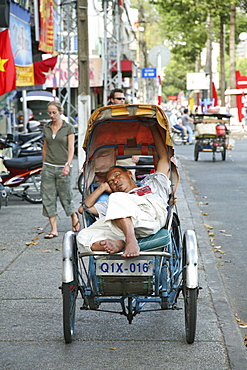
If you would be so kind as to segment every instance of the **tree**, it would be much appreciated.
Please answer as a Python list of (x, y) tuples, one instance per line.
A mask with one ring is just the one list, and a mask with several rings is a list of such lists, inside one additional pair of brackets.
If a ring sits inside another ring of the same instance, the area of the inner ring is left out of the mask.
[[(160, 35), (159, 39), (163, 38), (163, 44), (169, 47), (172, 54), (172, 59), (169, 64), (165, 69), (166, 78), (169, 80), (169, 84), (164, 86), (165, 91), (175, 91), (181, 84), (185, 86), (186, 73), (190, 72), (199, 71), (205, 68), (200, 62), (200, 55), (210, 37), (210, 31), (212, 41), (220, 44), (220, 88), (222, 101), (224, 106), (224, 93), (227, 79), (230, 84), (230, 76), (235, 76), (235, 72), (225, 72), (225, 59), (229, 55), (231, 50), (231, 58), (235, 57), (235, 46), (232, 42), (239, 43), (238, 34), (247, 30), (247, 18), (244, 9), (247, 10), (247, 0), (238, 1), (232, 0), (203, 0), (199, 2), (198, 0), (150, 0), (148, 5), (148, 0), (135, 0), (136, 6), (143, 4), (146, 13), (150, 10), (150, 4), (152, 4), (152, 13), (156, 8), (156, 18), (158, 22)], [(232, 33), (230, 33), (230, 11), (231, 7), (236, 9), (236, 13), (235, 32), (231, 22)], [(148, 45), (152, 44), (152, 32), (147, 22), (144, 37), (149, 33), (149, 38)], [(212, 28), (208, 27), (207, 20), (210, 14)], [(210, 53), (211, 51), (211, 43), (208, 43)], [(181, 76), (180, 71), (184, 71), (184, 77)], [(173, 76), (174, 83), (168, 78)], [(184, 64), (183, 68), (179, 62), (181, 60)], [(154, 41), (158, 40), (156, 32)], [(232, 63), (232, 71), (234, 68), (234, 60)], [(242, 67), (243, 63), (237, 64)], [(178, 79), (175, 77), (179, 75)]]
[[(186, 62), (184, 57), (176, 58), (176, 56), (172, 54), (172, 57), (168, 65), (165, 67), (164, 72), (164, 77), (162, 83), (162, 89), (163, 97), (166, 98), (170, 95), (176, 95), (181, 91), (186, 91), (186, 74), (190, 72), (194, 72), (194, 63), (191, 63), (189, 66)], [(176, 73), (173, 72), (176, 71)]]

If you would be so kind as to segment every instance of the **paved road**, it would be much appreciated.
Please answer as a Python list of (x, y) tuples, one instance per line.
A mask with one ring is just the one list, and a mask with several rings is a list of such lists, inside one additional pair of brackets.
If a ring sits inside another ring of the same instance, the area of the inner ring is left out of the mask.
[[(193, 148), (188, 146), (176, 147), (176, 152), (185, 170), (196, 201), (201, 211), (203, 218), (205, 224), (212, 228), (207, 230), (212, 236), (209, 235), (209, 240), (215, 253), (215, 259), (223, 281), (232, 310), (238, 318), (247, 323), (247, 290), (246, 286), (247, 276), (247, 250), (246, 246), (247, 234), (246, 224), (247, 192), (246, 188), (247, 180), (247, 135), (235, 137), (235, 147), (233, 151), (227, 151), (227, 156), (226, 161), (221, 161), (221, 154), (216, 154), (216, 162), (212, 163), (212, 153), (200, 153), (198, 162), (193, 161)], [(247, 329), (241, 331), (243, 336), (247, 333)]]
[[(187, 229), (195, 229), (197, 235), (200, 255), (200, 284), (203, 288), (200, 292), (198, 303), (198, 318), (196, 339), (194, 345), (188, 345), (185, 340), (183, 301), (179, 299), (181, 310), (143, 313), (134, 318), (132, 325), (128, 324), (125, 317), (113, 314), (77, 310), (75, 340), (69, 345), (64, 344), (62, 328), (62, 302), (59, 287), (61, 283), (61, 247), (63, 235), (71, 227), (70, 221), (59, 208), (59, 237), (52, 240), (44, 240), (42, 231), (49, 231), (48, 221), (41, 216), (41, 206), (29, 204), (13, 198), (7, 208), (3, 207), (0, 212), (1, 227), (0, 270), (1, 297), (0, 360), (0, 369), (33, 369), (105, 369), (109, 370), (122, 369), (179, 369), (208, 370), (245, 369), (247, 358), (237, 324), (231, 311), (217, 267), (207, 233), (203, 225), (201, 212), (196, 203), (185, 173), (181, 166), (181, 175), (182, 181), (178, 193), (179, 204), (178, 209), (183, 231)], [(79, 205), (80, 197), (78, 191), (74, 188), (75, 200)], [(32, 241), (36, 243), (27, 246)]]

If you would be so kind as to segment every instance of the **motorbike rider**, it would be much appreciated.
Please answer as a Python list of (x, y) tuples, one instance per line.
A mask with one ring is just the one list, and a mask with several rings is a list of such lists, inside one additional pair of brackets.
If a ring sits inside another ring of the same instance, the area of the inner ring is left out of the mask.
[(179, 120), (177, 115), (178, 111), (175, 109), (173, 109), (172, 112), (171, 116), (169, 117), (170, 125), (176, 129), (180, 131), (181, 131), (182, 137), (183, 140), (185, 138), (185, 134), (187, 134), (187, 131), (185, 127), (183, 127), (181, 121)]
[(190, 145), (193, 144), (192, 138), (193, 134), (193, 131), (189, 124), (190, 122), (192, 123), (195, 121), (189, 116), (188, 111), (188, 110), (186, 107), (184, 110), (181, 118), (182, 122), (182, 126), (187, 129), (188, 135), (188, 142)]

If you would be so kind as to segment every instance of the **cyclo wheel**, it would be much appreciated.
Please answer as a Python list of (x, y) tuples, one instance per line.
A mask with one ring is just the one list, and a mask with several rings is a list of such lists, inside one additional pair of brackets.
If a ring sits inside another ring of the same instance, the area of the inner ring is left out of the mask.
[(185, 316), (185, 324), (186, 336), (186, 340), (188, 344), (192, 344), (194, 342), (196, 329), (197, 308), (197, 293), (198, 295), (197, 289), (190, 289), (192, 290), (187, 290), (186, 289), (184, 298)]
[(83, 191), (84, 177), (84, 173), (82, 172), (79, 176), (77, 181), (77, 185), (80, 193), (83, 195)]
[[(197, 266), (193, 270), (189, 279), (190, 283), (194, 281), (197, 287), (193, 288), (188, 287), (188, 281), (187, 283), (188, 274), (186, 269), (191, 262), (188, 257), (188, 253), (189, 243), (188, 235), (185, 234), (183, 241), (183, 260), (182, 264), (183, 268), (182, 278), (183, 280), (182, 285), (182, 289), (184, 300), (185, 324), (186, 340), (188, 344), (192, 344), (194, 342), (196, 330), (197, 310), (197, 299), (198, 295), (197, 276)], [(192, 244), (194, 239), (195, 240), (193, 231), (190, 231), (192, 236)], [(196, 251), (196, 261), (197, 259), (197, 254), (196, 245), (192, 245), (194, 246)], [(192, 261), (194, 256), (192, 251)]]
[(199, 143), (197, 142), (195, 143), (194, 152), (194, 160), (197, 161), (198, 161), (199, 153)]
[(174, 287), (179, 285), (178, 281), (180, 278), (182, 254), (181, 238), (180, 223), (178, 215), (174, 212), (172, 216), (171, 231), (171, 249), (169, 251), (173, 257), (169, 260), (168, 268), (163, 271), (164, 276), (168, 283), (166, 289), (170, 298), (166, 297), (162, 298), (161, 305), (161, 309), (168, 309), (171, 304), (174, 305), (177, 299), (176, 295), (173, 295), (174, 291)]
[(225, 147), (221, 153), (222, 157), (222, 161), (225, 161), (226, 157), (226, 149)]
[(76, 305), (76, 301), (78, 294), (78, 287), (77, 268), (78, 262), (75, 249), (74, 251), (73, 256), (73, 269), (74, 281), (67, 283), (62, 283), (63, 306), (63, 324), (64, 338), (66, 343), (71, 343), (74, 332), (75, 320)]

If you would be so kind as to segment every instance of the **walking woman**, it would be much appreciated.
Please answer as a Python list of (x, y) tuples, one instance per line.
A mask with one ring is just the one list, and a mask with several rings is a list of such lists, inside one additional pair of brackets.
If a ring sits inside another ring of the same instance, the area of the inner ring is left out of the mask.
[(55, 101), (53, 101), (48, 104), (48, 114), (50, 117), (51, 121), (45, 125), (43, 130), (44, 144), (42, 153), (43, 165), (41, 184), (41, 188), (43, 205), (43, 216), (48, 217), (50, 222), (51, 230), (48, 234), (43, 237), (46, 239), (51, 239), (58, 236), (56, 215), (57, 217), (57, 196), (58, 196), (67, 216), (71, 216), (72, 222), (72, 229), (75, 233), (80, 230), (80, 225), (78, 215), (75, 211), (73, 199), (71, 179), (71, 173), (72, 161), (74, 154), (74, 141), (75, 137), (74, 132), (74, 127), (61, 118), (63, 111), (61, 104)]

